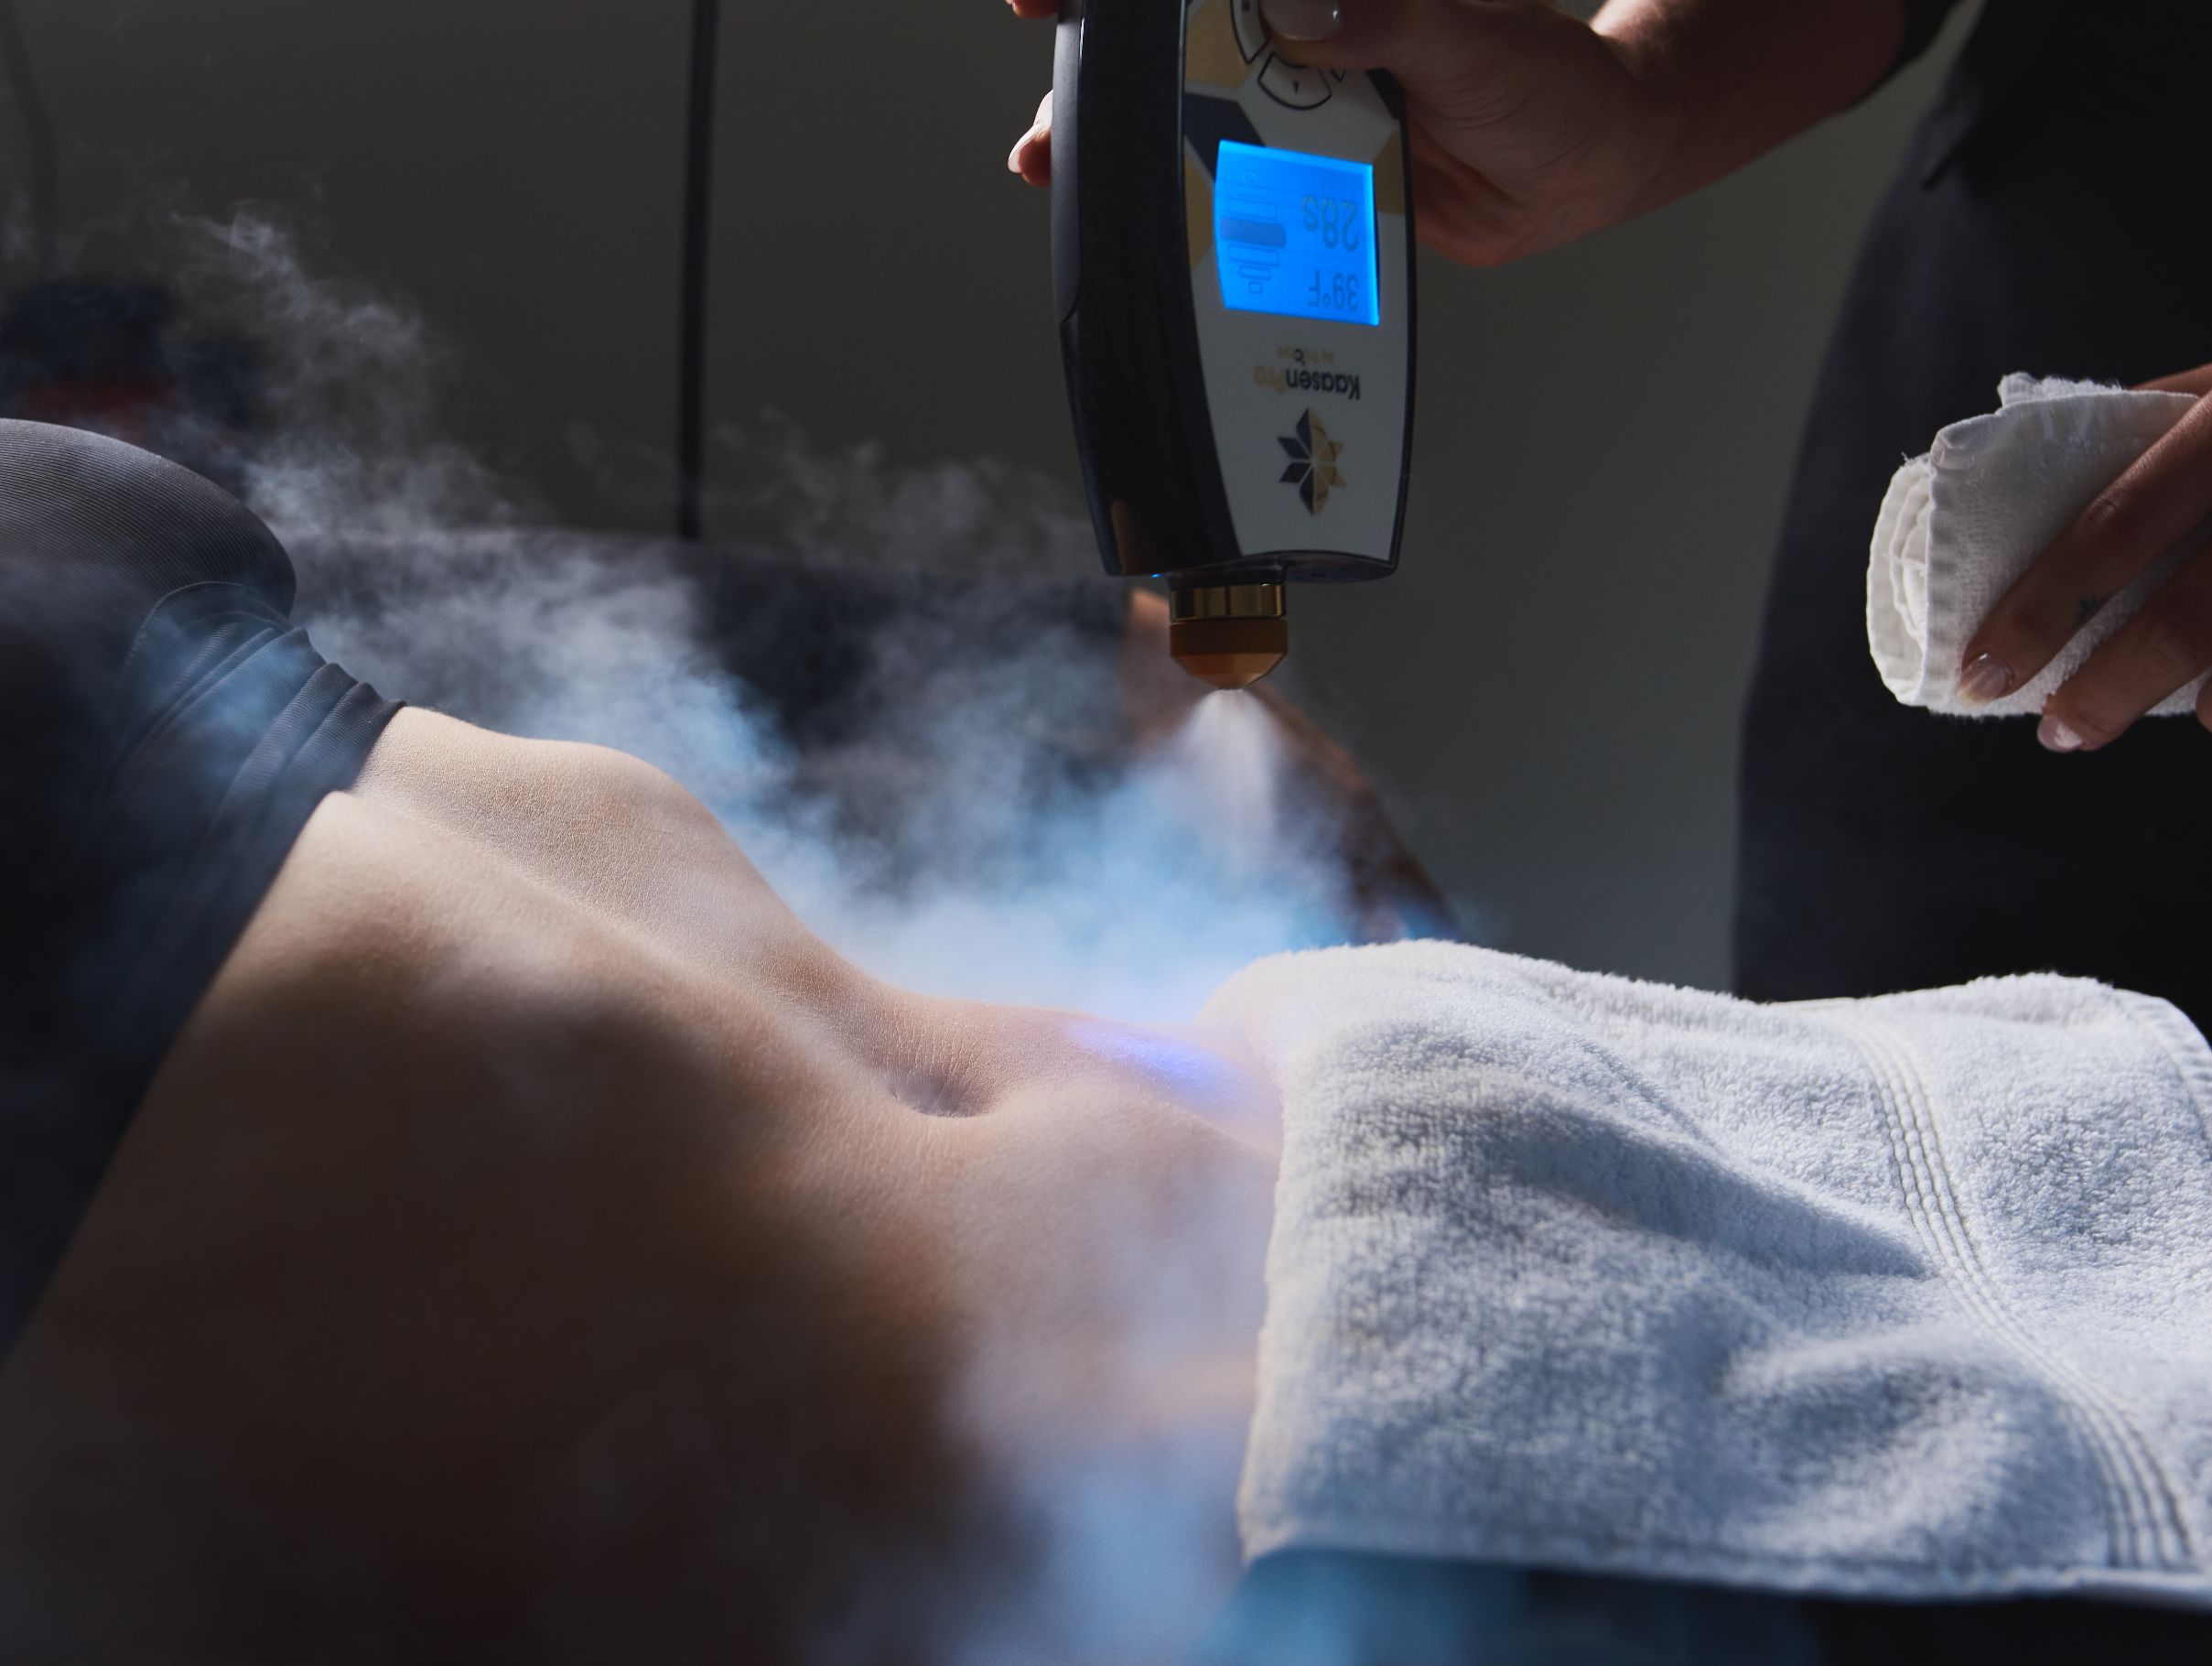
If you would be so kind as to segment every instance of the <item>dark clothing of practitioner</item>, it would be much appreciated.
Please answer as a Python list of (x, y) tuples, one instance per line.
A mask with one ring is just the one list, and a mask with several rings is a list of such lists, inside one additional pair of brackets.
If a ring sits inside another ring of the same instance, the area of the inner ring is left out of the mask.
[[(1737, 988), (1757, 1000), (1856, 996), (2048, 968), (2163, 995), (2212, 1032), (2212, 970), (2201, 869), (2212, 824), (2212, 737), (2188, 718), (2150, 719), (2095, 755), (2047, 755), (2025, 721), (1942, 719), (1895, 703), (1870, 663), (1863, 628), (1868, 537), (1893, 471), (1948, 424), (1993, 408), (1997, 381), (2012, 370), (2133, 384), (2212, 362), (2212, 128), (2203, 92), (2212, 64), (2212, 6), (2167, 0), (1991, 0), (1872, 222), (1818, 388), (1785, 524), (1745, 724), (1736, 926)], [(1885, 1660), (2212, 1659), (2212, 1617), (2047, 1601), (1935, 1606), (1819, 1602), (1800, 1605), (1823, 1664)], [(1912, 47), (1925, 46), (1952, 0), (1920, 0)]]
[[(1902, 459), (1926, 450), (1938, 427), (1993, 408), (1997, 381), (2012, 370), (2133, 384), (2212, 362), (2212, 129), (2204, 92), (2212, 65), (2212, 6), (2165, 0), (1987, 0), (1985, 14), (1869, 230), (1812, 408), (1774, 576), (1745, 730), (1736, 937), (1738, 990), (1761, 1000), (1863, 995), (2041, 968), (2089, 976), (2165, 997), (2212, 1031), (2212, 954), (2203, 938), (2206, 838), (2212, 826), (2212, 738), (2188, 718), (2147, 719), (2101, 753), (2064, 757), (2044, 753), (2028, 721), (1941, 719), (1895, 703), (1871, 665), (1862, 626), (1868, 540), (1888, 479)], [(1948, 0), (1922, 5), (1924, 25), (1938, 20)]]

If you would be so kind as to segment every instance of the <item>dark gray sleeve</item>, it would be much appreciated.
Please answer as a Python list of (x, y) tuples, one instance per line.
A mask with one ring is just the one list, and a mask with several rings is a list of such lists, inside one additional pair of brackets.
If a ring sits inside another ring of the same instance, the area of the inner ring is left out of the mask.
[(1934, 41), (1959, 0), (1904, 0), (1905, 28), (1897, 56), (1884, 77), (1884, 81), (1921, 56)]
[(1952, 12), (1962, 0), (1903, 0), (1904, 28), (1896, 55), (1880, 77), (1854, 100), (1854, 105), (1872, 99), (1881, 92), (1895, 76), (1924, 54), (1938, 35)]

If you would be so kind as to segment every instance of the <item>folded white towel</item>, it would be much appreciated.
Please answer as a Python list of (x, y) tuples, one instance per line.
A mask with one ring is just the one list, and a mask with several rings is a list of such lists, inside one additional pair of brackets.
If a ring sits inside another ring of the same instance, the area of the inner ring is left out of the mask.
[[(2001, 384), (2001, 410), (1944, 427), (1927, 455), (1905, 462), (1892, 480), (1872, 537), (1868, 581), (1868, 632), (1872, 655), (1887, 687), (1904, 704), (1958, 716), (2033, 715), (2099, 644), (2135, 614), (2203, 537), (2199, 534), (2160, 559), (2105, 605), (2042, 673), (2004, 697), (1976, 709), (1958, 701), (1956, 685), (1967, 640), (2021, 573), (2107, 485), (2171, 428), (2195, 402), (2187, 395), (2143, 392), (2014, 374)], [(2160, 716), (2192, 712), (2204, 678), (2157, 706)]]
[(1336, 1548), (1896, 1598), (2100, 1591), (2212, 1606), (2212, 1051), (2173, 1007), (2091, 983), (2041, 976), (1876, 1000), (1769, 1006), (1591, 975), (1459, 946), (1419, 943), (1263, 960), (1219, 990), (1207, 1015), (1242, 1030), (1279, 1081), (1287, 1122), (1255, 1417), (1239, 1503), (1247, 1552)]

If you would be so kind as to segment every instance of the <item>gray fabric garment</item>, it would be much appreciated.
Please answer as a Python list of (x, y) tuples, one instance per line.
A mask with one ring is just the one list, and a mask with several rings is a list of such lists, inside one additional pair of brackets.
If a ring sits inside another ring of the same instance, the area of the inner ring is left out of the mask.
[(1206, 1016), (1243, 1031), (1280, 1083), (1287, 1121), (1257, 1412), (1239, 1504), (1248, 1552), (1333, 1548), (1894, 1599), (2097, 1593), (2212, 1605), (2212, 1052), (2171, 1006), (2087, 982), (2038, 976), (1873, 1000), (1773, 1007), (1601, 977), (1457, 946), (1417, 944), (1264, 960), (1224, 986)]

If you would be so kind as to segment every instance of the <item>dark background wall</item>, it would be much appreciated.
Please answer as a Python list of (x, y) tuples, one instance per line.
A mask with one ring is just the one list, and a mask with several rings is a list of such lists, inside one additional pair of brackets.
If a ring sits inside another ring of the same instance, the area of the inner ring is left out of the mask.
[[(1581, 964), (1697, 983), (1724, 982), (1737, 712), (1788, 462), (1857, 231), (1961, 28), (1861, 110), (1687, 205), (1503, 273), (1424, 264), (1420, 418), (1405, 570), (1391, 583), (1303, 598), (1288, 687), (1365, 760), (1434, 871), (1492, 942)], [(176, 217), (253, 204), (298, 233), (310, 265), (412, 301), (444, 352), (443, 419), (544, 514), (584, 525), (664, 527), (661, 468), (673, 427), (678, 209), (688, 5), (672, 0), (15, 0), (58, 137), (64, 248), (80, 272), (156, 276)], [(1007, 179), (1001, 158), (1050, 79), (1050, 29), (1015, 24), (995, 0), (869, 0), (773, 5), (745, 0), (726, 8), (710, 387), (713, 416), (750, 433), (772, 407), (833, 458), (873, 443), (886, 470), (991, 457), (1074, 487), (1047, 283), (1044, 200)], [(27, 278), (24, 157), (8, 93), (0, 128), (11, 286)]]

